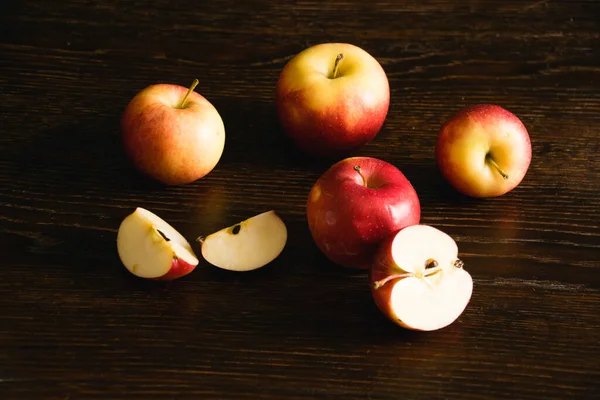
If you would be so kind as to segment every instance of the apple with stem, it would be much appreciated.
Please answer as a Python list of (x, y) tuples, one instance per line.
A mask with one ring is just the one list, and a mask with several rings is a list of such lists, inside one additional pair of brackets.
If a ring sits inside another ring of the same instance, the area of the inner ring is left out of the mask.
[(387, 318), (404, 328), (421, 331), (431, 331), (443, 328), (451, 324), (463, 313), (471, 298), (474, 283), (469, 273), (463, 268), (464, 264), (458, 257), (458, 248), (454, 239), (444, 232), (432, 226), (420, 224), (407, 227), (388, 237), (379, 247), (369, 272), (372, 295), (377, 306)]
[(285, 247), (287, 240), (287, 227), (275, 210), (271, 210), (254, 216), (228, 227), (224, 228), (205, 237), (200, 237), (196, 240), (200, 243), (202, 257), (213, 266), (227, 270), (243, 272), (255, 270), (268, 264), (278, 257)]
[(118, 229), (117, 238), (117, 248), (120, 259), (128, 271), (137, 277), (161, 280), (173, 280), (184, 276), (193, 271), (199, 262), (189, 242), (176, 230), (160, 217), (144, 208), (138, 207), (122, 221)]
[(276, 87), (276, 102), (279, 119), (285, 132), (300, 149), (309, 155), (326, 157), (343, 155), (355, 150), (373, 140), (382, 127), (388, 111), (390, 99), (389, 83), (385, 71), (377, 60), (364, 49), (348, 43), (322, 43), (307, 48), (299, 53), (286, 64), (280, 74)]
[(380, 159), (369, 157), (351, 157), (340, 161), (329, 168), (316, 182), (309, 193), (306, 212), (309, 228), (315, 243), (328, 259), (337, 264), (347, 268), (368, 269), (372, 262), (372, 258), (378, 246), (383, 240), (396, 231), (410, 225), (418, 224), (420, 220), (420, 203), (417, 193), (409, 181), (400, 170), (393, 165)]
[(155, 84), (144, 89), (133, 98), (126, 108), (121, 119), (122, 141), (126, 154), (140, 172), (164, 184), (171, 185), (180, 185), (190, 183), (205, 176), (214, 169), (222, 155), (225, 142), (225, 130), (223, 122), (217, 110), (205, 97), (194, 91), (198, 83), (196, 78), (189, 88), (171, 84)]
[(438, 166), (445, 179), (458, 191), (468, 196), (480, 198), (501, 196), (519, 185), (525, 176), (532, 158), (532, 148), (528, 131), (519, 118), (509, 111), (499, 106), (490, 104), (479, 104), (464, 108), (448, 119), (443, 125), (437, 139), (435, 151)]

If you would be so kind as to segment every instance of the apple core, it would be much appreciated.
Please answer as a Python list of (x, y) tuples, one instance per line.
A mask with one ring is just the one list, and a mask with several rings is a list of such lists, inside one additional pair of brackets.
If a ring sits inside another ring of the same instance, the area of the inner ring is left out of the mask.
[[(389, 275), (382, 279), (378, 281), (373, 282), (372, 287), (376, 290), (380, 288), (390, 281), (392, 280), (413, 277), (421, 279), (431, 277), (443, 271), (443, 269), (436, 260), (429, 259), (426, 264), (423, 271), (408, 272), (404, 273), (396, 274)], [(462, 261), (457, 259), (452, 265), (456, 268), (462, 268), (464, 264)], [(425, 282), (430, 284), (426, 279)]]

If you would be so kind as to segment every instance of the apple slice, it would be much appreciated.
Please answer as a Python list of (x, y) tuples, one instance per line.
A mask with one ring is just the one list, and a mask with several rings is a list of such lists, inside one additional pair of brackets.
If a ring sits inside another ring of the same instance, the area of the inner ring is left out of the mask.
[(275, 211), (271, 210), (252, 217), (241, 222), (213, 233), (204, 238), (199, 238), (202, 256), (211, 264), (220, 268), (233, 271), (248, 271), (257, 269), (273, 261), (283, 250), (287, 241), (287, 227)]
[(370, 271), (371, 289), (376, 305), (387, 317), (399, 325), (411, 330), (431, 331), (443, 328), (451, 324), (462, 314), (470, 300), (473, 288), (473, 282), (469, 273), (463, 269), (463, 262), (457, 258), (458, 250), (456, 243), (450, 236), (438, 229), (428, 225), (413, 225), (403, 229), (384, 241), (379, 248)]
[(119, 257), (126, 268), (133, 274), (142, 278), (165, 280), (177, 279), (186, 275), (195, 269), (199, 262), (189, 242), (169, 224), (153, 213), (143, 208), (138, 207), (122, 221), (118, 230), (117, 239), (117, 246)]

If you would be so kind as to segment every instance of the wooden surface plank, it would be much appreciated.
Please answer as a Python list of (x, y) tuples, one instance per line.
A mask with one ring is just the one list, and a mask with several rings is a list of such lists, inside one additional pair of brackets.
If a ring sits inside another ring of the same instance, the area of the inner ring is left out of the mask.
[[(440, 1), (293, 1), (106, 1), (94, 4), (82, 0), (10, 2), (0, 4), (0, 238), (4, 255), (0, 270), (0, 398), (6, 399), (126, 399), (130, 398), (277, 399), (454, 399), (585, 399), (600, 391), (600, 202), (597, 195), (600, 185), (600, 3), (596, 1), (474, 1), (463, 3)], [(461, 257), (475, 280), (474, 298), (456, 323), (440, 331), (426, 334), (405, 331), (384, 318), (371, 301), (365, 274), (333, 266), (319, 253), (310, 236), (304, 211), (311, 184), (335, 161), (308, 159), (289, 143), (276, 117), (274, 86), (284, 64), (306, 46), (327, 41), (347, 41), (363, 47), (378, 59), (390, 78), (391, 106), (384, 126), (374, 141), (355, 153), (381, 158), (399, 167), (414, 185), (422, 204), (422, 221), (442, 228), (457, 240)], [(119, 117), (132, 96), (150, 83), (167, 82), (187, 86), (194, 77), (201, 80), (197, 90), (214, 103), (226, 124), (227, 140), (222, 160), (211, 174), (187, 186), (165, 187), (138, 176), (120, 148)], [(116, 256), (116, 231), (121, 220), (138, 205), (156, 211), (189, 238), (204, 235), (265, 210), (276, 208), (288, 225), (290, 239), (282, 255), (270, 265), (249, 275), (220, 271), (203, 262), (190, 276), (170, 283), (145, 282), (128, 274)], [(459, 195), (438, 174), (433, 147), (442, 122), (464, 105), (487, 102), (502, 105), (516, 114), (530, 130), (533, 162), (522, 184), (508, 195), (479, 201)]]

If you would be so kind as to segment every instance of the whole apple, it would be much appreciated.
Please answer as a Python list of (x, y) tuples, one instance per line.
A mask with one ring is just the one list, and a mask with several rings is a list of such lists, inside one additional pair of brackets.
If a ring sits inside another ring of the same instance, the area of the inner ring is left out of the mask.
[(170, 84), (155, 84), (144, 89), (133, 98), (126, 108), (121, 120), (122, 140), (126, 153), (138, 170), (151, 178), (168, 185), (178, 185), (190, 183), (205, 176), (214, 169), (221, 157), (225, 142), (225, 130), (223, 122), (216, 108), (205, 98), (193, 90), (199, 81), (195, 80), (189, 89), (178, 85)]
[(395, 232), (407, 226), (420, 223), (420, 201), (414, 188), (401, 171), (391, 164), (379, 159), (368, 157), (350, 157), (336, 163), (323, 174), (312, 187), (307, 202), (307, 218), (310, 231), (317, 246), (332, 262), (345, 267), (359, 269), (368, 269), (371, 265), (374, 253), (381, 242)]
[(466, 107), (459, 111), (444, 123), (437, 139), (435, 151), (438, 165), (443, 176), (454, 188), (465, 195), (479, 198), (500, 196), (512, 190), (521, 183), (529, 167), (532, 156), (531, 142), (527, 129), (518, 117), (500, 106), (489, 104), (480, 104)]
[(348, 153), (359, 148), (372, 140), (381, 129), (388, 111), (390, 99), (389, 83), (385, 72), (377, 60), (366, 51), (354, 45), (345, 43), (324, 43), (307, 48), (298, 54), (285, 65), (278, 80), (276, 90), (276, 102), (279, 118), (284, 129), (295, 144), (305, 153), (315, 156), (336, 156)]

